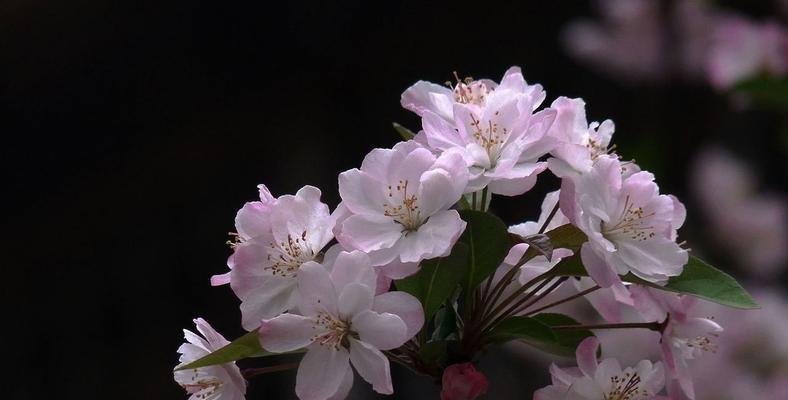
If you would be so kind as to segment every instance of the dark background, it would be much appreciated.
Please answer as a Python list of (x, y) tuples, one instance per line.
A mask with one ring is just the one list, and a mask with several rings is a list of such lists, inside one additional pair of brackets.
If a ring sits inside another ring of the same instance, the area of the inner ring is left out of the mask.
[[(497, 80), (510, 65), (522, 65), (527, 80), (545, 85), (549, 102), (559, 95), (585, 98), (590, 120), (614, 119), (619, 151), (656, 173), (663, 191), (686, 195), (688, 161), (702, 144), (720, 142), (734, 148), (737, 154), (756, 159), (766, 186), (785, 187), (784, 145), (774, 132), (778, 121), (768, 112), (732, 112), (727, 101), (702, 84), (630, 86), (594, 73), (567, 57), (558, 40), (561, 28), (572, 18), (594, 14), (585, 2), (528, 2), (427, 5), (423, 2), (388, 4), (385, 10), (363, 2), (292, 2), (284, 4), (177, 1), (5, 1), (0, 6), (0, 164), (2, 191), (3, 348), (5, 397), (22, 399), (57, 398), (187, 398), (171, 378), (184, 328), (192, 328), (191, 318), (202, 315), (229, 338), (242, 334), (237, 302), (229, 287), (210, 288), (208, 278), (225, 270), (227, 232), (232, 231), (235, 212), (245, 202), (257, 198), (256, 184), (266, 183), (275, 195), (292, 193), (307, 183), (323, 188), (324, 200), (333, 208), (337, 203), (336, 175), (358, 165), (368, 150), (395, 144), (392, 120), (418, 129), (418, 118), (399, 107), (400, 92), (419, 79), (441, 82), (452, 78), (452, 72)], [(495, 199), (494, 208), (510, 223), (536, 217), (541, 194), (557, 183), (545, 174), (535, 192), (516, 199)], [(521, 360), (504, 358), (508, 366), (491, 377), (493, 384), (528, 379), (538, 386), (548, 372)], [(272, 398), (293, 398), (294, 371), (254, 381), (251, 391)], [(429, 388), (429, 381), (406, 384), (399, 368), (394, 366), (396, 390), (406, 393)], [(692, 219), (683, 234), (703, 240), (703, 225)], [(358, 392), (367, 393), (370, 388), (357, 377)], [(757, 16), (764, 7), (748, 10)], [(526, 387), (515, 397), (526, 398)]]

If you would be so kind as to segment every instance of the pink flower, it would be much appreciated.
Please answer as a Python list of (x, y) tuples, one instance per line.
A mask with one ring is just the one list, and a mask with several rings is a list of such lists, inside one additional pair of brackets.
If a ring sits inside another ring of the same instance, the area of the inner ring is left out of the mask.
[(648, 360), (641, 360), (634, 368), (628, 367), (623, 370), (617, 360), (611, 358), (598, 362), (596, 356), (599, 345), (598, 340), (594, 337), (589, 337), (580, 344), (576, 351), (578, 368), (559, 369), (555, 364), (551, 365), (552, 385), (542, 388), (534, 393), (534, 400), (610, 400), (615, 399), (638, 400), (654, 399), (664, 386), (664, 372), (662, 363), (658, 362), (653, 364)]
[(546, 135), (555, 117), (555, 112), (549, 109), (534, 113), (546, 96), (540, 85), (527, 85), (518, 67), (512, 67), (505, 74), (499, 86), (489, 81), (474, 81), (458, 82), (453, 92), (433, 84), (420, 82), (403, 92), (403, 105), (421, 116), (427, 145), (434, 151), (438, 153), (454, 150), (463, 156), (470, 173), (469, 183), (464, 192), (468, 193), (480, 190), (488, 186), (493, 193), (512, 196), (521, 194), (531, 189), (535, 183), (537, 175), (546, 168), (546, 164), (537, 160), (552, 149), (556, 141)]
[(259, 331), (261, 344), (268, 351), (280, 353), (304, 348), (308, 349), (298, 369), (295, 393), (303, 400), (343, 398), (351, 388), (353, 379), (351, 363), (362, 378), (371, 383), (376, 393), (393, 394), (388, 358), (380, 351), (397, 348), (415, 335), (423, 326), (424, 316), (421, 304), (413, 297), (403, 292), (390, 292), (375, 296), (377, 277), (366, 254), (359, 252), (342, 252), (337, 257), (330, 273), (321, 265), (315, 262), (308, 262), (302, 266), (297, 278), (300, 296), (299, 309), (302, 314), (285, 313), (271, 319), (263, 320)]
[(315, 259), (328, 242), (332, 240), (336, 216), (330, 215), (328, 206), (320, 201), (321, 191), (313, 186), (305, 186), (294, 195), (284, 195), (275, 200), (266, 190), (262, 202), (247, 203), (238, 213), (235, 224), (238, 231), (238, 241), (234, 247), (234, 253), (228, 261), (231, 287), (241, 301), (242, 323), (246, 330), (255, 329), (262, 318), (270, 318), (297, 305), (296, 280), (301, 265)]
[(628, 296), (619, 276), (631, 272), (641, 278), (653, 282), (665, 282), (669, 277), (679, 275), (688, 260), (688, 253), (676, 243), (677, 230), (683, 223), (685, 216), (684, 206), (673, 196), (661, 195), (651, 173), (643, 171), (624, 177), (620, 163), (615, 157), (605, 156), (598, 159), (589, 173), (581, 175), (569, 185), (576, 189), (562, 200), (561, 207), (573, 223), (588, 236), (588, 241), (581, 248), (582, 261), (592, 278), (602, 287), (613, 287), (620, 300), (625, 301)]
[(707, 67), (709, 79), (714, 86), (720, 89), (728, 88), (740, 81), (765, 73), (780, 77), (788, 73), (788, 32), (776, 22), (757, 24), (740, 17), (730, 17), (721, 20), (714, 32), (712, 46), (708, 55)]
[[(437, 156), (410, 141), (397, 144), (393, 149), (375, 149), (366, 156), (360, 169), (352, 169), (339, 175), (339, 192), (348, 215), (342, 223), (337, 238), (344, 247), (368, 253), (374, 266), (384, 266), (393, 262), (410, 263), (446, 255), (466, 227), (456, 210), (449, 210), (460, 198), (467, 183), (468, 175), (467, 169), (461, 155), (449, 152)], [(392, 278), (401, 278), (400, 274), (393, 273)]]
[[(276, 200), (265, 185), (258, 185), (260, 201), (247, 202), (238, 212), (235, 219), (236, 232), (235, 237), (235, 246), (251, 240), (255, 238), (260, 238), (264, 241), (270, 237), (270, 210)], [(211, 286), (217, 286), (230, 283), (231, 277), (231, 271), (224, 274), (216, 275), (211, 278)], [(232, 255), (228, 261), (228, 266), (232, 269), (234, 263)]]
[[(244, 400), (246, 390), (246, 382), (240, 372), (239, 368), (234, 363), (229, 363), (186, 370), (174, 371), (174, 378), (190, 395), (190, 400)], [(203, 338), (188, 330), (183, 330), (187, 341), (177, 350), (181, 354), (179, 366), (193, 362), (231, 343), (218, 333), (202, 318), (197, 318), (193, 322)]]
[(610, 144), (615, 127), (611, 120), (606, 120), (600, 124), (596, 122), (588, 123), (586, 119), (585, 102), (581, 99), (572, 99), (564, 97), (559, 97), (551, 104), (551, 108), (557, 111), (557, 117), (547, 134), (557, 139), (559, 143), (551, 153), (554, 157), (548, 160), (548, 165), (551, 171), (559, 177), (574, 176), (590, 171), (593, 163), (598, 157), (608, 154)]
[(474, 368), (473, 363), (464, 363), (462, 364), (455, 364), (451, 365), (444, 370), (442, 381), (442, 387), (440, 396), (441, 400), (472, 400), (487, 392), (488, 386), (488, 380), (484, 375)]
[(689, 316), (697, 301), (694, 297), (684, 296), (634, 285), (630, 290), (634, 299), (634, 305), (645, 319), (653, 321), (662, 321), (667, 319), (667, 323), (663, 331), (661, 340), (662, 354), (667, 369), (668, 385), (668, 391), (673, 396), (678, 396), (681, 391), (691, 399), (695, 398), (690, 368), (690, 362), (700, 357), (706, 352), (716, 352), (717, 347), (714, 342), (717, 336), (723, 331), (722, 327), (711, 318)]

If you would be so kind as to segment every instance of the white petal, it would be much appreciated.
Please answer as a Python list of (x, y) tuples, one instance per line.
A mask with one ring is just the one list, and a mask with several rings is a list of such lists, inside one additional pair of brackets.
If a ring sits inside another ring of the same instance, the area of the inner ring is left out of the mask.
[(412, 338), (419, 332), (424, 323), (424, 313), (421, 303), (414, 297), (408, 293), (397, 291), (382, 294), (375, 297), (372, 310), (381, 313), (389, 313), (399, 316), (407, 326), (407, 339)]
[(377, 275), (371, 265), (370, 260), (368, 255), (360, 251), (355, 251), (351, 252), (342, 252), (337, 255), (331, 273), (331, 279), (334, 283), (336, 290), (341, 292), (346, 285), (353, 283), (358, 283), (374, 288), (377, 280)]
[(332, 315), (337, 315), (337, 294), (330, 278), (328, 271), (321, 265), (315, 262), (309, 262), (302, 265), (298, 275), (298, 287), (301, 299), (300, 304), (300, 311), (306, 315), (315, 315), (321, 312), (327, 312)]
[(257, 327), (262, 319), (271, 318), (297, 306), (293, 295), (296, 288), (296, 279), (291, 277), (269, 276), (259, 282), (255, 290), (243, 298), (240, 307), (242, 315), (242, 324), (245, 329), (251, 331)]
[(407, 327), (404, 321), (398, 315), (387, 313), (380, 313), (369, 310), (357, 314), (351, 321), (352, 329), (358, 333), (361, 340), (372, 345), (381, 350), (388, 350), (399, 347), (406, 342), (408, 338)]
[(287, 313), (278, 316), (272, 319), (262, 321), (259, 331), (259, 336), (262, 347), (268, 351), (280, 353), (291, 351), (303, 348), (309, 345), (312, 337), (320, 332), (315, 328), (315, 324), (312, 318)]
[(382, 394), (393, 394), (393, 388), (390, 373), (390, 367), (388, 359), (377, 349), (371, 345), (351, 338), (350, 341), (350, 359), (357, 372), (368, 382), (373, 385), (373, 390)]
[(336, 394), (342, 385), (350, 368), (349, 361), (349, 353), (343, 348), (336, 350), (332, 347), (313, 344), (302, 360), (297, 373), (295, 391), (300, 400), (325, 400)]
[(358, 283), (352, 283), (345, 286), (340, 293), (338, 301), (338, 310), (340, 318), (344, 319), (351, 318), (358, 314), (371, 309), (373, 302), (375, 286), (368, 286)]
[(394, 222), (393, 219), (383, 216), (382, 213), (378, 216), (370, 215), (354, 215), (345, 220), (342, 226), (341, 233), (338, 239), (345, 247), (363, 251), (368, 253), (377, 250), (390, 248), (402, 237), (402, 226)]

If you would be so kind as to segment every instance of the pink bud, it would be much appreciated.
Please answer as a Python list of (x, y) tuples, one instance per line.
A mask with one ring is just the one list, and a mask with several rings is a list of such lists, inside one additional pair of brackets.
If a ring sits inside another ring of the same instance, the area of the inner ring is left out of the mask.
[(488, 380), (484, 375), (475, 369), (471, 362), (470, 363), (454, 364), (446, 368), (443, 375), (442, 380), (441, 400), (471, 400), (475, 399), (480, 395), (486, 393), (488, 388)]

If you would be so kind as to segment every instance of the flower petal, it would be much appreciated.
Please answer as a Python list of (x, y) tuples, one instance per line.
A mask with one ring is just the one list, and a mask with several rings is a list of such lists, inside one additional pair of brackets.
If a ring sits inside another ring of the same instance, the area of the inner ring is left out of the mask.
[(311, 318), (294, 314), (285, 313), (271, 319), (263, 320), (260, 326), (259, 333), (260, 342), (263, 348), (271, 352), (281, 353), (300, 349), (308, 346), (311, 342), (311, 338), (317, 333), (313, 319)]
[(578, 366), (581, 371), (585, 375), (593, 378), (595, 376), (598, 364), (596, 354), (599, 347), (599, 342), (597, 338), (592, 336), (582, 341), (578, 346), (576, 350), (576, 355)]
[(368, 382), (373, 385), (373, 390), (382, 394), (393, 394), (393, 388), (391, 380), (389, 360), (377, 349), (368, 343), (350, 338), (350, 359), (357, 372)]
[(358, 333), (361, 340), (372, 345), (381, 350), (388, 350), (399, 347), (407, 341), (408, 337), (408, 329), (404, 321), (398, 315), (387, 313), (380, 313), (370, 310), (366, 310), (355, 315), (351, 321), (352, 329)]
[(331, 273), (331, 278), (337, 291), (341, 292), (346, 285), (353, 283), (359, 283), (374, 288), (376, 285), (377, 275), (371, 265), (370, 260), (368, 255), (360, 251), (346, 252), (343, 251), (337, 255)]
[(313, 344), (302, 360), (297, 373), (295, 391), (300, 400), (325, 400), (336, 394), (344, 383), (347, 372), (350, 368), (348, 351), (343, 348), (336, 350), (332, 347)]
[(304, 315), (315, 315), (321, 312), (327, 312), (332, 315), (337, 315), (337, 294), (334, 287), (327, 270), (321, 265), (315, 262), (307, 262), (301, 266), (297, 279), (298, 283), (298, 288), (301, 295), (300, 310)]
[(421, 303), (414, 297), (408, 293), (397, 291), (382, 294), (375, 297), (372, 310), (381, 313), (389, 313), (399, 316), (406, 325), (408, 339), (416, 335), (420, 330), (424, 323), (424, 313)]
[(345, 319), (349, 319), (360, 313), (371, 309), (373, 302), (375, 286), (368, 286), (358, 283), (352, 283), (345, 286), (340, 293), (337, 306), (340, 318)]

